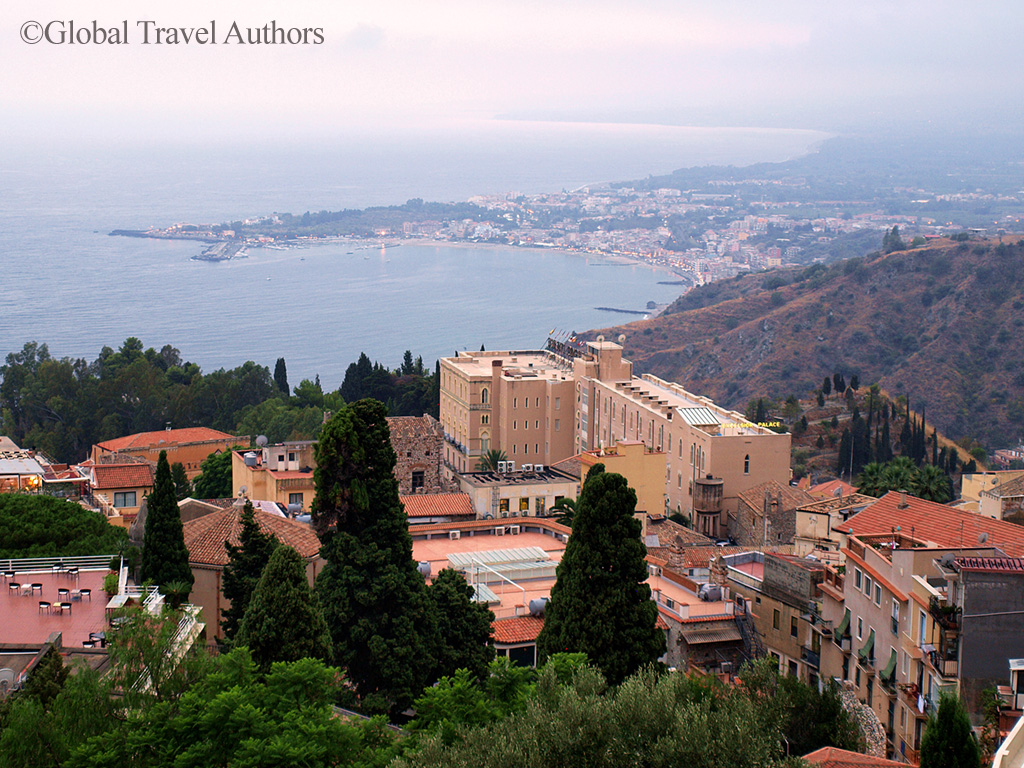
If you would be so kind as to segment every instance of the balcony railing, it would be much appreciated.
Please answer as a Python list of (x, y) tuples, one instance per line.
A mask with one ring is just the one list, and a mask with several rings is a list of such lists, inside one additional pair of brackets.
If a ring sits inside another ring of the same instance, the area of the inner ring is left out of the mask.
[(960, 620), (960, 607), (953, 605), (949, 605), (932, 595), (929, 601), (929, 613), (943, 629), (955, 631), (959, 630)]
[(958, 677), (958, 659), (943, 658), (938, 650), (928, 652), (927, 657), (932, 667), (944, 678), (954, 678)]
[(802, 647), (801, 652), (801, 659), (810, 666), (816, 669), (820, 669), (820, 651), (814, 651), (813, 649), (806, 647)]

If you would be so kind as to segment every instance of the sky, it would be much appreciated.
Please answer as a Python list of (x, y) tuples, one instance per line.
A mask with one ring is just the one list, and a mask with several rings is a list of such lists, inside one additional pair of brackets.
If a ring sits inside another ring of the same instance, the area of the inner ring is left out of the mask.
[[(63, 137), (259, 139), (276, 136), (315, 141), (326, 137), (445, 132), (462, 123), (512, 119), (795, 128), (831, 131), (917, 128), (1008, 129), (1020, 124), (1024, 78), (1024, 9), (1016, 2), (929, 0), (860, 0), (856, 2), (632, 0), (297, 0), (270, 2), (263, 0), (132, 0), (5, 0), (0, 7), (0, 136), (49, 140)], [(105, 29), (128, 23), (127, 45), (30, 42), (48, 22), (54, 38), (72, 22), (90, 32), (94, 20)], [(243, 34), (272, 22), (285, 29), (318, 29), (321, 44), (251, 44), (225, 40), (235, 22)], [(141, 20), (162, 28), (216, 26), (217, 45), (143, 43)]]

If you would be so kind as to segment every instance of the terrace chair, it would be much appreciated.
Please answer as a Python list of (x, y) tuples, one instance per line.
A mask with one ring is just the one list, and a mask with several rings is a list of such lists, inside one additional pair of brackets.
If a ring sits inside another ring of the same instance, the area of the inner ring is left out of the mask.
[(60, 602), (59, 604), (62, 611), (66, 610), (70, 614), (72, 610), (72, 604), (69, 602)]
[(91, 588), (84, 588), (79, 591), (81, 599), (87, 598), (91, 603)]
[(32, 593), (34, 593), (38, 590), (42, 595), (43, 585), (44, 584), (37, 582), (31, 584)]
[(45, 612), (50, 614), (51, 610), (51, 603), (47, 601), (39, 601), (38, 608), (39, 613)]
[(9, 594), (14, 593), (16, 594), (20, 592), (21, 584), (17, 582), (9, 582), (8, 585), (9, 590)]

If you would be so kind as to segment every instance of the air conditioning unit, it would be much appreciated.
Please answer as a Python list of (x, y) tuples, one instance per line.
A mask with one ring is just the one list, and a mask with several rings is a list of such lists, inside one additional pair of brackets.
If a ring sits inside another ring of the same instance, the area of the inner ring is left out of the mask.
[(507, 518), (509, 517), (509, 513), (506, 511), (504, 511), (500, 513), (501, 518)]
[(495, 527), (493, 530), (494, 535), (501, 536), (505, 535), (506, 531), (505, 527)]
[(449, 531), (449, 540), (459, 540), (461, 537), (461, 531), (457, 530)]
[(559, 540), (563, 543), (567, 543), (569, 538), (568, 534), (560, 533), (558, 534), (557, 535)]
[(509, 531), (511, 535), (519, 535), (521, 531), (520, 525), (509, 525)]
[(523, 464), (521, 468), (523, 472), (530, 473), (532, 473), (534, 469), (533, 464)]
[(498, 461), (498, 472), (503, 474), (508, 471), (508, 461)]
[(720, 663), (720, 669), (722, 673), (731, 674), (733, 670), (733, 666), (732, 662), (724, 661)]
[(648, 564), (648, 571), (649, 575), (654, 576), (659, 576), (659, 571), (658, 567), (654, 564)]
[(509, 460), (507, 463), (507, 470), (510, 474), (516, 471), (516, 462)]
[(538, 473), (543, 473), (545, 470), (545, 466), (542, 464), (534, 464), (533, 470)]

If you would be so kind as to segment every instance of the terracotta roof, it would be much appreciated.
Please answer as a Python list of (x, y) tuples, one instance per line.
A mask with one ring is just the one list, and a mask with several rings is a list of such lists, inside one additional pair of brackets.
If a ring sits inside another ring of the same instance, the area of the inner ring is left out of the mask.
[(582, 471), (580, 457), (577, 455), (555, 463), (550, 466), (577, 479), (581, 479)]
[(153, 474), (151, 466), (147, 463), (133, 463), (129, 464), (99, 464), (91, 468), (95, 481), (93, 487), (97, 490), (127, 488), (149, 488), (153, 486)]
[(1024, 556), (1024, 527), (907, 495), (907, 507), (900, 509), (900, 493), (891, 490), (885, 496), (834, 528), (837, 532), (859, 536), (869, 534), (889, 534), (897, 524), (903, 533), (931, 543), (936, 547), (951, 548), (963, 546), (977, 547), (981, 533), (988, 534), (986, 545), (999, 548), (1012, 557)]
[(111, 451), (131, 449), (156, 448), (184, 443), (233, 439), (233, 435), (205, 427), (192, 427), (186, 428), (138, 433), (102, 442), (97, 444), (100, 448)]
[(810, 502), (799, 507), (800, 511), (823, 514), (834, 511), (866, 506), (877, 501), (876, 497), (856, 493), (839, 497), (830, 497)]
[(439, 423), (429, 416), (425, 415), (417, 417), (410, 416), (388, 417), (386, 419), (392, 439), (398, 437), (405, 438), (428, 437), (440, 437), (438, 428)]
[(656, 628), (663, 630), (669, 630), (669, 626), (667, 622), (661, 613), (660, 608), (656, 620)]
[(960, 571), (1013, 573), (1024, 574), (1024, 559), (1018, 558), (970, 557), (955, 559), (955, 566)]
[(804, 756), (803, 760), (815, 765), (820, 765), (826, 768), (886, 768), (895, 767), (906, 768), (906, 764), (869, 755), (831, 747), (824, 747)]
[(983, 491), (981, 494), (995, 498), (1003, 498), (1024, 496), (1024, 475), (1001, 484), (994, 488)]
[(805, 491), (772, 480), (760, 484), (738, 494), (739, 498), (752, 508), (758, 511), (763, 509), (765, 493), (770, 492), (773, 498), (780, 495), (784, 509), (794, 509), (810, 502), (817, 500)]
[(817, 484), (807, 489), (809, 493), (817, 498), (824, 498), (833, 497), (836, 491), (840, 490), (843, 496), (848, 496), (856, 492), (857, 488), (845, 481), (839, 479), (835, 479), (827, 482)]
[[(183, 523), (185, 543), (189, 551), (189, 561), (194, 564), (218, 566), (226, 566), (228, 559), (225, 542), (238, 545), (242, 527), (240, 518), (242, 507), (233, 507), (225, 510), (211, 513)], [(320, 541), (309, 525), (273, 515), (258, 509), (254, 513), (254, 518), (262, 531), (274, 535), (280, 542), (296, 549), (302, 557), (309, 559), (316, 557), (320, 549)]]
[(660, 547), (703, 545), (708, 546), (715, 544), (712, 539), (696, 531), (667, 518), (647, 515), (646, 535), (658, 535)]
[(518, 617), (496, 620), (492, 622), (492, 636), (495, 643), (508, 644), (515, 644), (532, 642), (536, 640), (544, 624), (543, 618), (531, 616)]
[(438, 517), (469, 516), (476, 517), (469, 495), (464, 493), (444, 493), (442, 494), (416, 494), (400, 496), (400, 500), (404, 506), (407, 516), (411, 518), (422, 517)]

